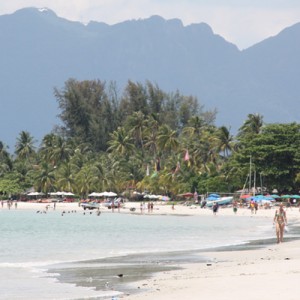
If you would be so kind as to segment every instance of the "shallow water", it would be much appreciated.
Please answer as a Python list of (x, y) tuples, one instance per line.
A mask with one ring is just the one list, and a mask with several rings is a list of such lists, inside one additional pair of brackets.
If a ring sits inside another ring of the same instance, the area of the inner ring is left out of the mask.
[[(96, 286), (95, 279), (92, 275), (92, 269), (99, 266), (99, 259), (136, 254), (148, 259), (143, 263), (148, 263), (150, 256), (165, 252), (198, 250), (215, 247), (241, 244), (251, 240), (274, 237), (272, 220), (249, 215), (249, 217), (229, 216), (170, 216), (105, 213), (100, 216), (79, 210), (67, 213), (62, 216), (59, 211), (51, 211), (45, 214), (22, 210), (0, 210), (1, 229), (0, 234), (0, 289), (5, 291), (1, 299), (74, 299), (86, 297), (110, 295), (110, 290), (96, 291), (91, 288)], [(69, 283), (58, 283), (55, 274), (51, 275), (45, 271), (50, 269), (56, 272), (60, 271), (60, 281)], [(79, 284), (87, 288), (76, 286), (70, 283), (77, 283), (78, 278), (87, 284)], [(72, 280), (72, 272), (81, 275)], [(93, 262), (85, 262), (88, 260), (96, 260)], [(70, 272), (73, 263), (74, 270)], [(103, 277), (97, 279), (103, 280)]]

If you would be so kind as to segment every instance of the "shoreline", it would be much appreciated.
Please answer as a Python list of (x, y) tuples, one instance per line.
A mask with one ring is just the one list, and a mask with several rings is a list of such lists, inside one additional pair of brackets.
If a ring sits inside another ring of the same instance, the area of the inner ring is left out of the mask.
[[(127, 273), (115, 290), (118, 299), (134, 300), (141, 299), (171, 300), (176, 299), (198, 299), (202, 297), (208, 300), (232, 300), (243, 296), (243, 300), (277, 299), (278, 295), (288, 300), (298, 299), (297, 290), (297, 283), (300, 271), (300, 241), (292, 237), (290, 242), (288, 238), (281, 244), (275, 244), (275, 228), (274, 230), (274, 238), (251, 241), (245, 244), (200, 250), (185, 251), (184, 255), (192, 254), (194, 258), (170, 261), (170, 254), (166, 253), (167, 264), (158, 264), (158, 270), (147, 268), (147, 264), (143, 265), (145, 277), (136, 275), (138, 270), (132, 268), (132, 275), (136, 277), (126, 282)], [(201, 209), (197, 206), (191, 207), (176, 205), (174, 210), (168, 205), (156, 204), (152, 214), (144, 213), (145, 217), (153, 215), (175, 215), (180, 216), (209, 215), (213, 218), (215, 217), (210, 209)], [(272, 224), (275, 209), (259, 209), (257, 215), (252, 215), (249, 209), (241, 208), (235, 217), (242, 217), (267, 218)], [(46, 203), (25, 203), (19, 202), (17, 210), (30, 210), (34, 212), (46, 208)], [(300, 213), (298, 207), (287, 211), (287, 216), (290, 224), (299, 225)], [(77, 203), (56, 203), (56, 210), (61, 211), (75, 210), (83, 212)], [(138, 203), (126, 203), (124, 208), (120, 209), (120, 213), (132, 213), (129, 208), (136, 205), (137, 209), (133, 214), (140, 214)], [(218, 215), (234, 216), (232, 208), (225, 208), (219, 210)], [(101, 212), (108, 214), (113, 212), (106, 208), (101, 208)], [(114, 273), (119, 274), (118, 261)], [(48, 210), (53, 211), (53, 202)], [(291, 287), (286, 292), (285, 286)], [(119, 291), (125, 293), (120, 296)], [(114, 213), (119, 213), (116, 208)], [(1, 210), (7, 210), (6, 206)], [(11, 210), (16, 210), (13, 206)], [(111, 259), (106, 260), (111, 263)], [(296, 230), (296, 234), (300, 233)]]
[[(199, 299), (199, 297), (209, 300), (229, 300), (241, 298), (244, 300), (271, 300), (283, 297), (287, 300), (295, 300), (299, 298), (298, 280), (300, 272), (300, 237), (285, 238), (283, 243), (277, 245), (274, 231), (274, 237), (267, 240), (263, 239), (249, 242), (245, 244), (221, 247), (198, 251), (198, 256), (207, 257), (207, 262), (198, 262), (181, 264), (179, 269), (154, 274), (147, 280), (136, 282), (131, 285), (139, 290), (137, 293), (120, 297), (127, 300), (150, 299), (162, 300), (185, 299)], [(297, 207), (290, 218), (290, 223), (294, 224), (295, 228), (299, 229), (299, 223), (300, 215)], [(272, 214), (276, 211), (272, 209)], [(286, 290), (286, 286), (291, 287)], [(299, 230), (295, 231), (299, 234)]]
[[(105, 258), (82, 262), (78, 262), (78, 267), (75, 262), (70, 264), (65, 268), (52, 268), (47, 271), (57, 273), (61, 275), (56, 279), (63, 283), (71, 283), (83, 287), (95, 288), (95, 290), (115, 292), (117, 299), (135, 300), (140, 299), (182, 299), (175, 292), (173, 296), (168, 295), (179, 285), (187, 284), (181, 288), (186, 289), (186, 293), (190, 299), (197, 299), (199, 296), (190, 295), (190, 289), (194, 287), (188, 282), (188, 278), (197, 278), (202, 279), (208, 277), (203, 274), (208, 273), (217, 268), (222, 274), (217, 276), (227, 276), (227, 271), (232, 267), (236, 267), (236, 265), (255, 265), (259, 255), (259, 260), (271, 260), (269, 251), (277, 251), (276, 238), (271, 238), (266, 241), (265, 239), (253, 240), (243, 244), (206, 249), (177, 251), (171, 252), (145, 253)], [(69, 281), (68, 279), (77, 267), (80, 271), (82, 278), (75, 281)], [(91, 266), (92, 268), (92, 273), (96, 282), (102, 281), (102, 283), (95, 286), (95, 283), (88, 283), (82, 279), (91, 274)], [(297, 242), (300, 247), (300, 237), (292, 237), (286, 239), (286, 244)], [(109, 280), (109, 287), (105, 287), (105, 280)], [(223, 299), (212, 295), (212, 299)], [(122, 279), (116, 275), (122, 273)], [(100, 299), (112, 299), (108, 296)], [(222, 268), (224, 268), (225, 273), (222, 273)], [(248, 298), (252, 300), (256, 298)]]
[(156, 275), (146, 281), (139, 282), (134, 286), (146, 286), (148, 290), (143, 293), (129, 295), (122, 297), (127, 300), (144, 299), (168, 300), (175, 299), (199, 299), (200, 296), (208, 300), (219, 299), (217, 300), (237, 299), (241, 296), (244, 300), (273, 299), (277, 299), (283, 296), (288, 300), (295, 300), (299, 298), (299, 291), (298, 284), (300, 260), (299, 247), (300, 249), (300, 240), (278, 244), (254, 250), (206, 252), (202, 253), (212, 258), (212, 262), (208, 263), (197, 263), (184, 265), (184, 269), (164, 272)]

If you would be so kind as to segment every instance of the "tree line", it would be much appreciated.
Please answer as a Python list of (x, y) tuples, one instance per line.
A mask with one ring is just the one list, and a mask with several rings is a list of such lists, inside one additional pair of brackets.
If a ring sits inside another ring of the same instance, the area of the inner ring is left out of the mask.
[(230, 133), (230, 128), (215, 125), (217, 111), (205, 111), (196, 97), (183, 95), (178, 91), (167, 93), (151, 82), (141, 83), (129, 81), (121, 94), (114, 82), (106, 83), (99, 80), (83, 81), (69, 79), (62, 89), (55, 88), (54, 93), (60, 112), (61, 125), (57, 125), (51, 132), (43, 137), (41, 143), (37, 147), (34, 137), (28, 132), (22, 131), (17, 138), (14, 154), (10, 154), (6, 146), (0, 141), (0, 192), (4, 198), (10, 195), (19, 194), (32, 187), (45, 193), (61, 190), (72, 192), (84, 198), (91, 192), (109, 190), (119, 193), (135, 189), (160, 194), (175, 195), (186, 192), (206, 193), (212, 191), (231, 193), (242, 188), (249, 173), (249, 161), (251, 156), (252, 168), (260, 179), (259, 185), (263, 185), (270, 191), (276, 188), (280, 192), (298, 192), (300, 181), (300, 125), (296, 123), (278, 124), (265, 124), (261, 114), (249, 114), (235, 136)]

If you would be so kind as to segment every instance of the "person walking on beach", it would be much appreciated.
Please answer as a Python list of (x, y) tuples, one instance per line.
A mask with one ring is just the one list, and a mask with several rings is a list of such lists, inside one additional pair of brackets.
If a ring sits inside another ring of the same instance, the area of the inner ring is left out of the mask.
[(216, 202), (214, 202), (214, 204), (212, 208), (213, 210), (213, 214), (216, 215), (218, 211), (219, 207), (219, 204)]
[(254, 202), (254, 207), (255, 215), (257, 213), (258, 207), (258, 203), (256, 202)]
[(287, 224), (287, 221), (286, 212), (283, 207), (283, 204), (280, 204), (279, 209), (280, 210), (276, 210), (273, 222), (275, 223), (276, 227), (277, 244), (278, 243), (282, 243), (283, 241), (283, 239), (284, 229)]

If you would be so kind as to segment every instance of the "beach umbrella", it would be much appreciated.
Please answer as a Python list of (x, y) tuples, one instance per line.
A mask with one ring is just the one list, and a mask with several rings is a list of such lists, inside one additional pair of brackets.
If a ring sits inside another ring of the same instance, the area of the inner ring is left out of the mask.
[(157, 195), (149, 195), (149, 199), (159, 199), (159, 196)]
[(93, 192), (92, 193), (87, 196), (89, 197), (101, 197), (101, 193)]
[(240, 198), (241, 199), (246, 199), (251, 197), (251, 195), (249, 194), (243, 194), (245, 195), (241, 195)]
[(160, 200), (165, 201), (169, 201), (170, 199), (170, 197), (166, 196), (164, 196), (160, 195), (159, 198)]
[(39, 192), (31, 192), (26, 195), (30, 196), (34, 196), (45, 195), (43, 193)]
[(117, 196), (117, 194), (113, 192), (109, 192), (105, 191), (105, 192), (99, 194), (100, 198), (101, 196), (106, 197), (113, 197)]
[(293, 196), (286, 194), (288, 195), (284, 195), (280, 197), (283, 199), (291, 198)]
[(49, 195), (54, 196), (58, 195), (57, 194), (57, 192), (50, 192)]
[(70, 192), (67, 192), (63, 194), (66, 196), (73, 196), (76, 195)]
[(290, 199), (291, 198), (296, 199), (300, 199), (300, 195), (291, 195)]
[(280, 198), (280, 196), (275, 194), (272, 194), (271, 197), (275, 199)]

